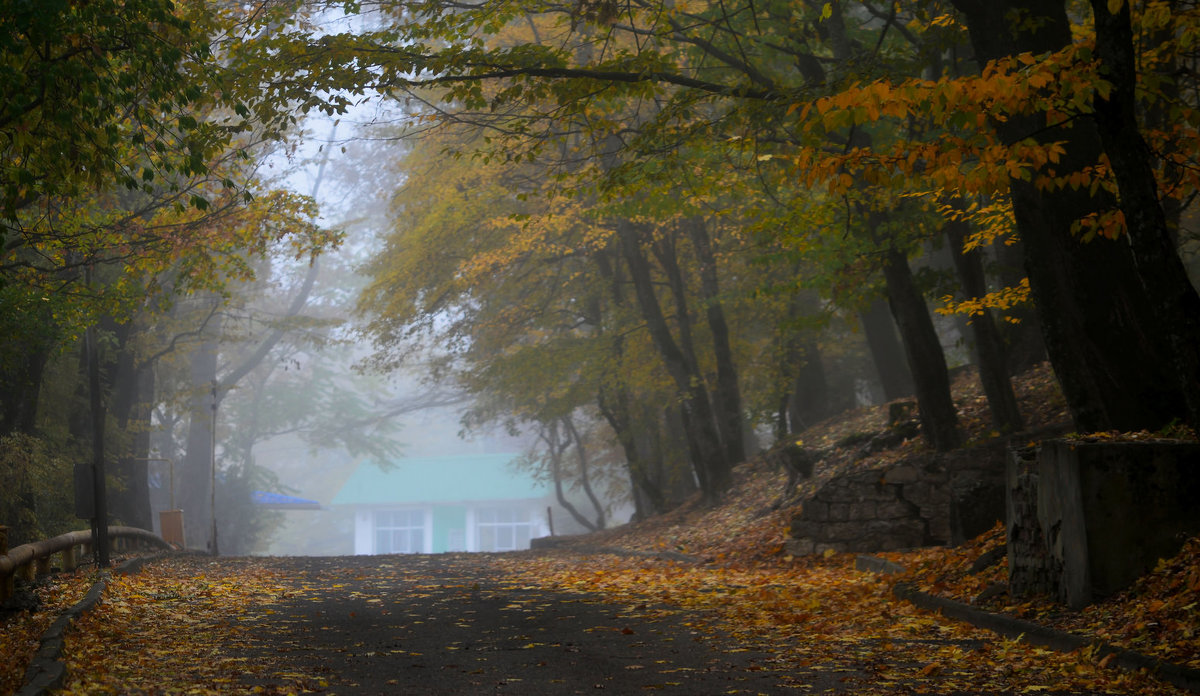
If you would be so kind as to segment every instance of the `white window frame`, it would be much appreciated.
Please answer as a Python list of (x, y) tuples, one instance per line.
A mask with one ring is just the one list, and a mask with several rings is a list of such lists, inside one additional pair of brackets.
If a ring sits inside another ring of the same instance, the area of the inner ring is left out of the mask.
[[(375, 510), (372, 516), (372, 548), (374, 554), (405, 553), (428, 553), (430, 532), (429, 517), (427, 511), (421, 509), (405, 508), (397, 509), (389, 508)], [(399, 551), (395, 550), (395, 536), (397, 532), (406, 533), (408, 542), (419, 540), (420, 547), (416, 549)], [(384, 525), (380, 524), (382, 515), (391, 515), (402, 514), (406, 516), (405, 523), (397, 525), (392, 524)], [(391, 532), (391, 542), (386, 550), (381, 548), (380, 539), (380, 532)]]
[[(497, 552), (529, 549), (531, 540), (541, 528), (541, 524), (529, 507), (493, 505), (480, 507), (475, 512), (473, 524), (478, 551)], [(507, 537), (504, 543), (500, 543), (502, 537)], [(488, 548), (490, 539), (492, 548)]]

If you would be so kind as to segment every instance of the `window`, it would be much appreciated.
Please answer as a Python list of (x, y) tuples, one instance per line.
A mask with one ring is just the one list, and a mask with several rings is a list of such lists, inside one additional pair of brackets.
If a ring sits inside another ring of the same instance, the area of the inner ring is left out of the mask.
[(479, 551), (499, 551), (520, 550), (529, 548), (535, 522), (529, 509), (513, 508), (481, 508), (476, 515)]
[(382, 510), (375, 512), (375, 545), (374, 552), (378, 554), (397, 553), (424, 553), (425, 515), (423, 510)]

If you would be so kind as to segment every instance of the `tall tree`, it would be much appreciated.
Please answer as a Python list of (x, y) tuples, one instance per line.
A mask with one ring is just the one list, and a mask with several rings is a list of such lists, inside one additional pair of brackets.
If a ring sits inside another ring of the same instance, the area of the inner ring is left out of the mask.
[[(1096, 49), (1103, 77), (1111, 81), (1111, 91), (1096, 93), (1093, 116), (1063, 122), (1057, 114), (1035, 109), (992, 121), (997, 132), (1006, 143), (1059, 144), (1058, 171), (1077, 172), (1097, 168), (1104, 154), (1117, 178), (1120, 199), (1103, 190), (1048, 187), (1019, 174), (1010, 179), (1012, 203), (1025, 251), (1025, 264), (1050, 356), (1078, 426), (1087, 430), (1158, 428), (1178, 418), (1200, 424), (1196, 403), (1200, 389), (1195, 347), (1200, 344), (1200, 303), (1171, 244), (1157, 193), (1157, 185), (1136, 120), (1133, 92), (1136, 78), (1131, 50), (1128, 7), (1114, 15), (1100, 2)], [(981, 63), (1025, 55), (1042, 56), (1072, 48), (1071, 24), (1063, 2), (981, 2), (954, 0), (967, 22), (974, 50)], [(1119, 208), (1123, 214), (1123, 226), (1114, 233), (1081, 242), (1076, 232), (1080, 222)]]

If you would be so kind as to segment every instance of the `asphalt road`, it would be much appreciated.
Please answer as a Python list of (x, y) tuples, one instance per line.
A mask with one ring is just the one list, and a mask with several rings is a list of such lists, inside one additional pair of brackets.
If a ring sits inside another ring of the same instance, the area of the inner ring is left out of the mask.
[[(649, 607), (626, 607), (602, 603), (586, 596), (501, 585), (491, 578), (483, 557), (452, 556), (273, 558), (301, 593), (271, 605), (272, 613), (263, 618), (251, 649), (274, 665), (271, 680), (246, 678), (245, 686), (276, 686), (290, 674), (316, 675), (298, 684), (316, 691), (335, 694), (517, 694), (672, 693), (693, 696), (737, 693), (756, 694), (796, 693), (795, 676), (764, 669), (773, 657), (769, 653), (747, 650), (724, 637), (686, 625), (696, 617)], [(809, 674), (807, 688), (837, 688), (845, 674)]]

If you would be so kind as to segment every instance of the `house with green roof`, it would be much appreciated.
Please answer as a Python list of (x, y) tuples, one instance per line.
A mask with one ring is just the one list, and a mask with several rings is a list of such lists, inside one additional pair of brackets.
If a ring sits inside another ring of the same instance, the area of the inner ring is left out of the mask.
[(354, 510), (354, 554), (433, 553), (464, 551), (501, 551), (529, 549), (531, 539), (550, 534), (547, 508), (551, 499), (549, 486), (514, 468), (515, 453), (405, 458), (383, 468), (369, 461), (360, 464), (331, 502)]

